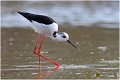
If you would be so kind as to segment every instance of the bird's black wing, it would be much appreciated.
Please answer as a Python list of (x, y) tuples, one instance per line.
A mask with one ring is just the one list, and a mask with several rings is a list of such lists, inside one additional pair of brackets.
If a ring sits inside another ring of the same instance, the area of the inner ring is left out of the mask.
[(25, 12), (17, 12), (20, 14), (30, 21), (30, 22), (35, 21), (39, 23), (42, 23), (46, 25), (52, 24), (54, 21), (56, 23), (51, 17), (42, 15), (38, 15)]

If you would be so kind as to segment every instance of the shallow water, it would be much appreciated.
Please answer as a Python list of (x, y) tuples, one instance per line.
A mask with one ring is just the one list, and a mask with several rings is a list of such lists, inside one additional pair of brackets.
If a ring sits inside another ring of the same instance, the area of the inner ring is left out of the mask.
[[(42, 58), (41, 57), (41, 62), (40, 69), (39, 71), (38, 64), (38, 57), (32, 52), (34, 47), (36, 36), (37, 38), (37, 32), (36, 34), (33, 30), (26, 28), (2, 28), (2, 36), (1, 61), (1, 75), (2, 79), (35, 79), (39, 78), (46, 79), (94, 79), (98, 78), (103, 79), (116, 79), (118, 78), (119, 66), (119, 53), (118, 49), (119, 45), (118, 40), (119, 39), (118, 34), (119, 33), (118, 29), (114, 29), (98, 28), (82, 28), (84, 27), (78, 28), (69, 28), (65, 27), (67, 28), (61, 28), (60, 31), (64, 31), (68, 33), (70, 36), (70, 40), (76, 45), (78, 49), (77, 50), (69, 44), (66, 42), (55, 42), (48, 38), (45, 41), (45, 42), (42, 47), (41, 54), (42, 54), (59, 63), (61, 67), (56, 71), (52, 71), (55, 67), (53, 64), (46, 60)], [(99, 72), (100, 76), (97, 77), (95, 73)]]

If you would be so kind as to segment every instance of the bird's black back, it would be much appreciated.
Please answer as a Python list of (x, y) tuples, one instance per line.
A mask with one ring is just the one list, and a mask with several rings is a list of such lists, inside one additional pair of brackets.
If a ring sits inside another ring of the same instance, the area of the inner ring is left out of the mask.
[(42, 23), (48, 25), (53, 23), (54, 22), (55, 22), (51, 17), (42, 15), (38, 15), (25, 12), (17, 12), (20, 14), (30, 21), (30, 22), (35, 21), (39, 23)]

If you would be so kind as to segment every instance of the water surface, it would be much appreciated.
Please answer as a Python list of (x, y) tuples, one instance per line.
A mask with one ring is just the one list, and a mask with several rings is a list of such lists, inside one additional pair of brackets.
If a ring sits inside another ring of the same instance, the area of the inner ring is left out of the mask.
[(96, 72), (100, 72), (100, 79), (116, 79), (118, 78), (119, 66), (119, 57), (118, 46), (119, 48), (118, 41), (118, 29), (115, 29), (97, 28), (91, 27), (93, 28), (82, 28), (84, 27), (78, 28), (71, 28), (65, 27), (67, 28), (60, 28), (60, 31), (64, 31), (68, 33), (70, 36), (70, 40), (76, 45), (78, 49), (77, 50), (68, 43), (66, 42), (55, 42), (48, 38), (46, 38), (45, 42), (42, 47), (41, 54), (42, 54), (59, 63), (60, 64), (60, 68), (56, 71), (52, 71), (55, 67), (53, 64), (46, 60), (42, 58), (41, 57), (40, 74), (39, 76), (38, 59), (38, 57), (32, 52), (34, 47), (36, 36), (37, 38), (37, 33), (36, 33), (32, 30), (28, 28), (2, 28), (2, 38), (1, 36), (2, 41), (1, 62), (1, 75), (2, 79), (36, 79), (40, 76), (43, 79), (95, 79), (96, 77)]

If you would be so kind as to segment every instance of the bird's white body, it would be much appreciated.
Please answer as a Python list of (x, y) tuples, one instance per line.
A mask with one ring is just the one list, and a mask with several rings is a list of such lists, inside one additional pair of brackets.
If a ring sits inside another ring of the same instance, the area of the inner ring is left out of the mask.
[(55, 32), (53, 31), (58, 31), (58, 25), (55, 23), (53, 23), (49, 25), (42, 24), (35, 21), (32, 21), (33, 26), (31, 26), (35, 31), (36, 32), (40, 34), (46, 34), (47, 37), (53, 36), (51, 35)]
[(47, 34), (45, 35), (53, 40), (58, 41), (67, 41), (65, 40), (69, 39), (69, 35), (67, 33), (63, 32), (66, 36), (67, 38), (68, 39), (64, 38), (66, 39), (60, 37), (62, 36), (58, 35), (56, 36), (58, 37), (54, 37), (53, 34), (55, 31), (58, 31), (58, 24), (54, 22), (54, 23), (47, 25), (39, 23), (35, 21), (32, 21), (32, 25), (31, 26), (35, 31), (36, 32), (40, 34)]
[(69, 40), (69, 35), (67, 33), (63, 32), (58, 32), (58, 25), (51, 17), (42, 15), (38, 15), (24, 12), (17, 12), (23, 16), (32, 23), (32, 26), (31, 26), (35, 31), (36, 32), (40, 34), (45, 34), (45, 35), (53, 40), (60, 41), (67, 41), (76, 48)]

